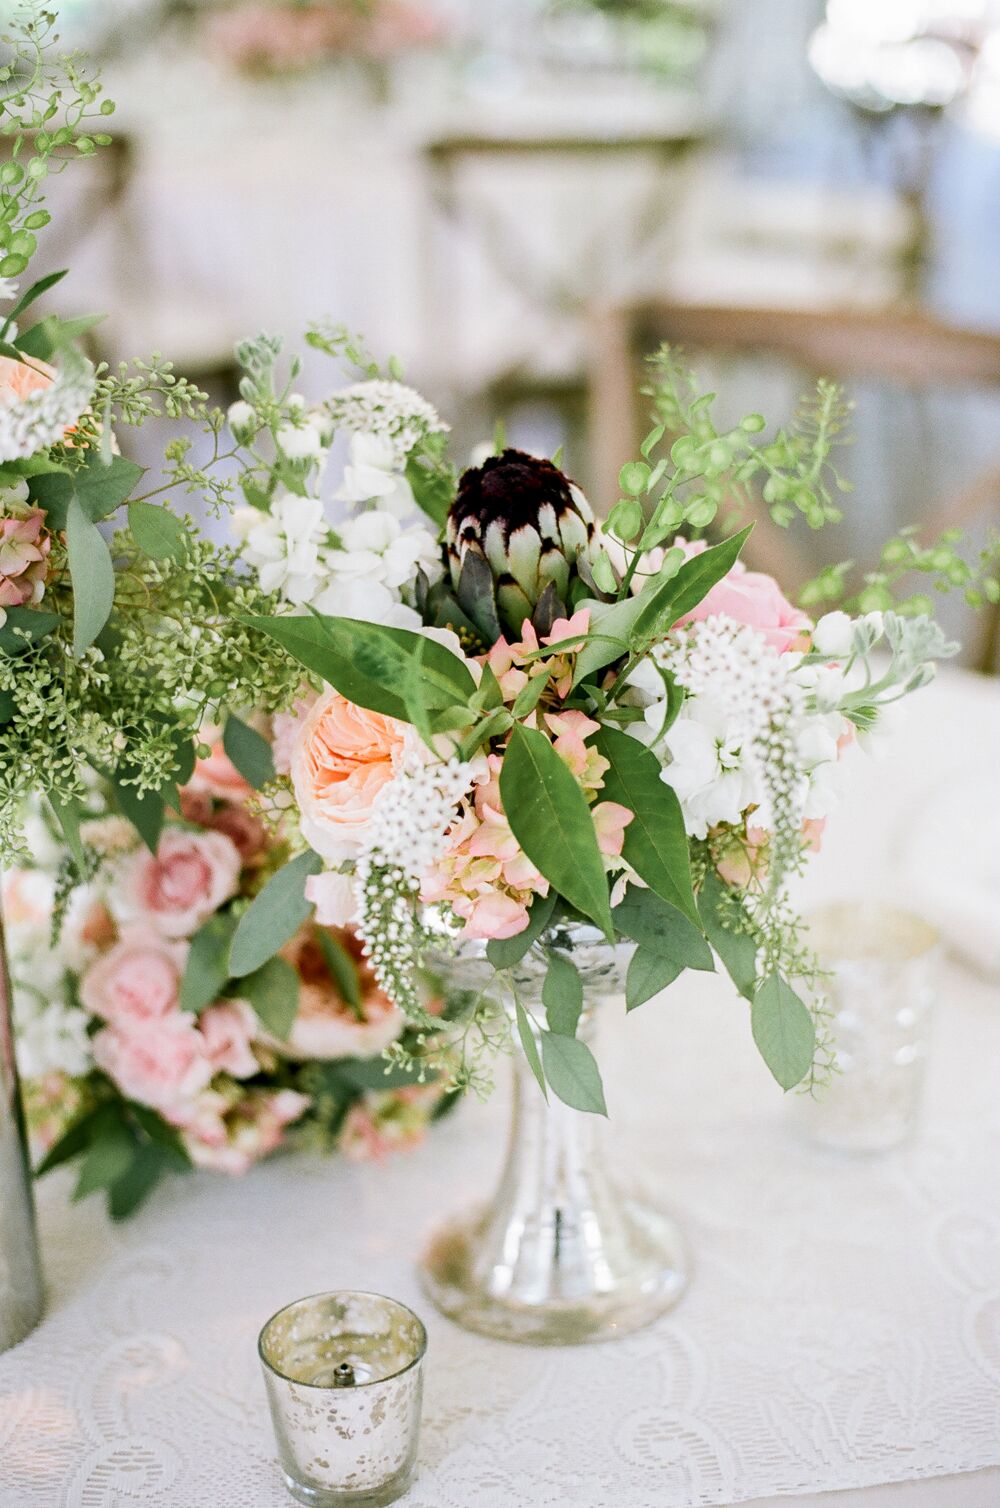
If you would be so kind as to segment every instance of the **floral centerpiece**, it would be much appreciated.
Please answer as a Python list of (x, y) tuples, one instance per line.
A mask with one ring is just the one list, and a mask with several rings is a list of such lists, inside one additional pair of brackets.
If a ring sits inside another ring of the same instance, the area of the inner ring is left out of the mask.
[(346, 59), (372, 66), (386, 65), (396, 56), (439, 43), (444, 33), (441, 17), (419, 0), (239, 0), (236, 4), (215, 9), (203, 22), (208, 47), (236, 71), (252, 76), (269, 77), (297, 74)]

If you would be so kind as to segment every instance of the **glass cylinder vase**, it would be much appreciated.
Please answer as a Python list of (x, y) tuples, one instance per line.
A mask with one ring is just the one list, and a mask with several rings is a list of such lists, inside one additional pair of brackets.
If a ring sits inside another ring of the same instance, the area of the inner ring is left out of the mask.
[(43, 1308), (43, 1287), (36, 1231), (30, 1169), (14, 1050), (11, 991), (0, 915), (0, 1353), (22, 1340), (38, 1324)]
[[(569, 1344), (605, 1340), (644, 1327), (675, 1304), (687, 1283), (685, 1248), (672, 1218), (652, 1203), (623, 1189), (606, 1165), (604, 1147), (607, 1123), (599, 1116), (575, 1111), (550, 1093), (545, 1101), (514, 1032), (512, 1109), (506, 1159), (497, 1189), (489, 1203), (454, 1217), (435, 1230), (419, 1264), (423, 1289), (441, 1311), (467, 1329), (502, 1339), (533, 1344)], [(584, 1000), (577, 1036), (588, 1042), (593, 1037), (598, 1009), (622, 995), (627, 954), (587, 926), (554, 927), (513, 970), (513, 984), (492, 972), (483, 945), (474, 945), (439, 967), (456, 988), (492, 991), (514, 1017), (514, 995), (539, 1029), (546, 1027), (542, 988), (551, 952), (570, 956), (582, 979)]]

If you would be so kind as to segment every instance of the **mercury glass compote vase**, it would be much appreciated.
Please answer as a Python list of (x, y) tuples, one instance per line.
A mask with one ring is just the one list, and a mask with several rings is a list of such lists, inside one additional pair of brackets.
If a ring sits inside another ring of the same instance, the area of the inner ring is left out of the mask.
[[(609, 1339), (647, 1325), (677, 1302), (687, 1282), (686, 1257), (675, 1223), (663, 1210), (621, 1188), (604, 1162), (604, 1118), (567, 1107), (552, 1094), (545, 1100), (520, 1049), (513, 1058), (512, 1116), (505, 1165), (492, 1200), (448, 1220), (434, 1232), (420, 1262), (420, 1276), (426, 1294), (442, 1312), (467, 1329), (505, 1340), (534, 1344), (571, 1344)], [(546, 1023), (541, 993), (551, 950), (570, 956), (583, 981), (584, 1001), (577, 1036), (592, 1039), (598, 1009), (621, 997), (628, 950), (610, 945), (596, 929), (574, 924), (553, 927), (512, 971), (517, 998), (541, 1029)], [(454, 988), (493, 991), (513, 1016), (515, 1000), (503, 975), (494, 976), (483, 945), (471, 944), (455, 957), (434, 964)]]
[(15, 1059), (11, 1011), (11, 993), (0, 915), (0, 1353), (25, 1337), (42, 1316), (43, 1292), (28, 1155)]

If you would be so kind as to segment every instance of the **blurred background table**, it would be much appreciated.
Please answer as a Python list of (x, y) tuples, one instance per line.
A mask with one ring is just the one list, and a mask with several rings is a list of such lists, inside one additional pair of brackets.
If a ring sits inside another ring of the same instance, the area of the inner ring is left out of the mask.
[[(746, 1008), (720, 978), (696, 975), (604, 1032), (603, 1057), (618, 1151), (633, 1170), (670, 1201), (690, 1239), (696, 1272), (681, 1307), (650, 1330), (603, 1347), (539, 1351), (476, 1339), (429, 1312), (417, 1291), (413, 1262), (429, 1223), (483, 1191), (499, 1158), (505, 1097), (465, 1105), (413, 1154), (377, 1169), (300, 1157), (275, 1160), (239, 1182), (200, 1174), (175, 1182), (129, 1225), (111, 1229), (96, 1201), (73, 1207), (58, 1175), (41, 1187), (42, 1234), (52, 1297), (42, 1328), (0, 1361), (0, 1506), (7, 1508), (202, 1508), (207, 1504), (284, 1508), (254, 1345), (260, 1323), (290, 1298), (329, 1287), (371, 1287), (415, 1304), (430, 1329), (422, 1471), (406, 1508), (695, 1508), (749, 1502), (829, 1508), (992, 1508), (1000, 1499), (1000, 1108), (1000, 986), (954, 959), (947, 965), (931, 1046), (927, 1106), (917, 1141), (888, 1156), (851, 1160), (813, 1150), (795, 1132), (793, 1102), (783, 1099), (753, 1051)], [(1000, 687), (954, 671), (916, 698), (885, 759), (864, 764), (809, 880), (804, 902), (840, 896), (906, 899), (903, 861), (914, 831), (947, 793), (963, 792), (973, 821), (989, 800), (1000, 736)]]

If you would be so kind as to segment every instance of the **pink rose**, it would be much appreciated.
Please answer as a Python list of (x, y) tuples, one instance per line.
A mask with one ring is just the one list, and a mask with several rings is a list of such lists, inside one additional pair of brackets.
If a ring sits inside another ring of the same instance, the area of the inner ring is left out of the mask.
[(121, 939), (90, 966), (81, 978), (79, 992), (81, 1002), (88, 1012), (123, 1030), (164, 1019), (176, 1010), (186, 955), (186, 945), (166, 941), (142, 928), (126, 929)]
[(198, 793), (203, 792), (219, 800), (238, 802), (243, 800), (252, 793), (252, 787), (238, 771), (225, 751), (221, 736), (211, 743), (211, 752), (207, 757), (197, 760), (190, 780), (184, 789)]
[(194, 1106), (188, 1106), (182, 1120), (174, 1120), (181, 1128), (185, 1147), (195, 1165), (235, 1175), (243, 1174), (254, 1163), (281, 1145), (286, 1127), (301, 1118), (311, 1103), (308, 1097), (291, 1090), (278, 1091), (250, 1090), (242, 1093), (234, 1102), (212, 1091), (204, 1092)]
[(126, 1097), (166, 1114), (204, 1088), (212, 1077), (213, 1069), (203, 1053), (203, 1040), (192, 1015), (176, 1012), (165, 1019), (154, 1019), (122, 1029), (116, 1026), (104, 1028), (93, 1038), (92, 1047), (95, 1064), (107, 1074)]
[[(716, 583), (694, 609), (678, 621), (682, 624), (704, 620), (716, 616), (723, 616), (751, 627), (761, 633), (767, 642), (780, 653), (792, 649), (799, 638), (811, 628), (811, 619), (787, 601), (775, 579), (767, 574), (749, 570), (738, 560), (726, 576)], [(675, 543), (683, 549), (688, 557), (702, 552), (707, 546), (701, 541), (692, 543), (679, 539)]]
[(142, 920), (166, 937), (189, 937), (238, 890), (242, 864), (239, 852), (230, 838), (219, 832), (189, 832), (173, 827), (164, 832), (154, 857), (143, 847), (128, 858), (119, 874), (118, 901), (123, 913)]
[(332, 688), (318, 698), (302, 720), (290, 765), (303, 834), (317, 852), (334, 863), (353, 855), (364, 835), (377, 796), (394, 775), (402, 755), (406, 730), (397, 720), (357, 707)]
[(203, 1051), (214, 1072), (224, 1072), (236, 1078), (250, 1078), (259, 1071), (259, 1063), (251, 1048), (251, 1041), (256, 1028), (256, 1017), (251, 1007), (243, 1000), (220, 1001), (203, 1011), (198, 1019), (198, 1025), (203, 1041)]

